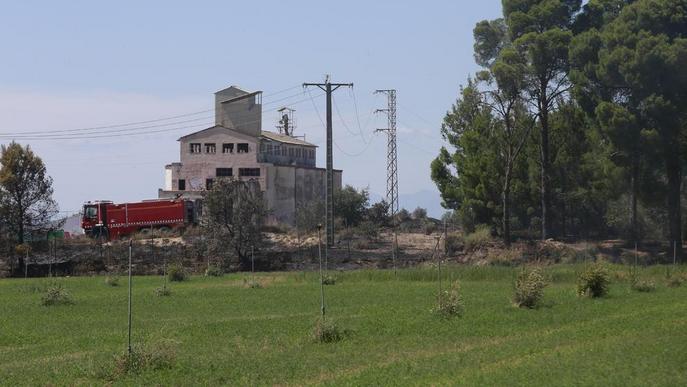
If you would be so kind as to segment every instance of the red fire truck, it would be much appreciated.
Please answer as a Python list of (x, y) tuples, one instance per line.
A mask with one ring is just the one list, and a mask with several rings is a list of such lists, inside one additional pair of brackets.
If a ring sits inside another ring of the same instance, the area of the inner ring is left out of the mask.
[(197, 222), (199, 206), (194, 201), (177, 199), (159, 200), (149, 200), (140, 202), (116, 204), (110, 201), (103, 201), (87, 202), (83, 208), (82, 227), (86, 235), (93, 237), (100, 237), (110, 240), (139, 231), (155, 228), (180, 228)]

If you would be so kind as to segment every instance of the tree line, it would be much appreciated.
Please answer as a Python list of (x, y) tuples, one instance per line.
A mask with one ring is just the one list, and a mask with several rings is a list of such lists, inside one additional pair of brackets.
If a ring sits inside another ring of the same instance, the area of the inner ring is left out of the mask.
[[(687, 115), (687, 0), (590, 0), (583, 5), (582, 0), (503, 0), (503, 18), (478, 22), (474, 29), (474, 58), (481, 69), (461, 87), (458, 99), (444, 118), (441, 133), (447, 144), (431, 164), (431, 174), (441, 193), (444, 207), (455, 210), (455, 215), (468, 231), (479, 224), (488, 224), (509, 244), (514, 236), (549, 238), (577, 237), (594, 238), (617, 236), (633, 240), (649, 239), (682, 240), (682, 209), (684, 156)], [(679, 242), (677, 255), (683, 255)]]

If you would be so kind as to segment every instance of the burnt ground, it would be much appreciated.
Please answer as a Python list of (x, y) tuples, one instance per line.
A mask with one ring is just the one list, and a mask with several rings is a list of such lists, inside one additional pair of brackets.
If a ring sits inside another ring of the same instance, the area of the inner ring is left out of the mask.
[[(453, 233), (445, 260), (449, 262), (480, 265), (514, 265), (526, 263), (573, 263), (602, 259), (616, 263), (635, 263), (646, 265), (660, 263), (672, 263), (672, 247), (656, 242), (646, 242), (639, 245), (635, 254), (634, 244), (630, 245), (620, 240), (610, 240), (581, 242), (539, 241), (517, 241), (509, 249), (497, 240), (490, 240), (468, 249), (463, 245), (459, 234)], [(54, 251), (33, 252), (29, 254), (28, 266), (24, 266), (24, 255), (15, 254), (11, 256), (0, 257), (0, 277), (18, 276), (77, 275), (90, 275), (108, 273), (125, 273), (128, 261), (128, 241), (118, 241), (101, 244), (86, 238), (59, 241)], [(218, 261), (205, 253), (197, 236), (134, 240), (132, 247), (133, 273), (138, 275), (162, 274), (166, 265), (179, 264), (194, 273), (203, 273), (209, 263), (214, 264)], [(300, 237), (287, 233), (266, 233), (266, 244), (255, 251), (255, 269), (261, 271), (316, 270), (319, 266), (317, 236)], [(354, 238), (350, 240), (337, 240), (334, 247), (322, 252), (330, 269), (347, 270), (366, 268), (391, 268), (394, 264), (392, 257), (392, 234), (382, 232), (377, 238)], [(428, 235), (423, 233), (399, 233), (396, 266), (400, 268), (420, 265), (435, 261), (439, 256), (444, 257), (444, 245), (443, 238), (437, 246), (437, 233)], [(231, 272), (242, 269), (236, 263), (224, 267)]]

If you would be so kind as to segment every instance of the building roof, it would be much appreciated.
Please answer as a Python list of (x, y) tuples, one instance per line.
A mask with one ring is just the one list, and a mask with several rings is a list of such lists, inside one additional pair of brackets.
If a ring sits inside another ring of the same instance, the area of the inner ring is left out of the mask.
[(318, 146), (303, 140), (282, 134), (277, 133), (263, 130), (261, 133), (262, 137), (274, 141), (288, 144), (305, 146), (312, 147), (316, 147)]
[(204, 132), (217, 129), (224, 130), (235, 136), (255, 140), (256, 138), (240, 132), (233, 129), (229, 128), (219, 125), (214, 125), (214, 126), (191, 133), (178, 138), (177, 142), (190, 137), (195, 136)]

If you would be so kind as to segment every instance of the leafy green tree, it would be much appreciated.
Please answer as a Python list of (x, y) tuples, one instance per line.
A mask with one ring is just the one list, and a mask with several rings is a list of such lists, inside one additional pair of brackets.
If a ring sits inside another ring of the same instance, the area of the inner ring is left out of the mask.
[(24, 243), (26, 233), (38, 230), (44, 230), (50, 227), (50, 222), (58, 212), (57, 205), (53, 198), (52, 178), (48, 176), (46, 168), (41, 158), (34, 153), (28, 145), (24, 147), (14, 141), (7, 145), (3, 145), (0, 149), (0, 210), (7, 231), (14, 235), (15, 243), (20, 244)]
[[(203, 205), (203, 216), (201, 220), (201, 225), (209, 245), (214, 252), (221, 255), (232, 251), (241, 269), (245, 270), (250, 268), (250, 256), (251, 248), (259, 248), (262, 243), (262, 230), (267, 214), (266, 205), (257, 182), (222, 178), (215, 181), (211, 190), (207, 191)], [(223, 256), (225, 261), (231, 259), (231, 256)]]
[(334, 212), (336, 216), (341, 218), (347, 226), (352, 227), (358, 225), (364, 218), (366, 214), (366, 210), (369, 203), (369, 191), (365, 189), (356, 190), (353, 186), (347, 185), (342, 189), (334, 194)]
[(538, 120), (540, 149), (541, 236), (543, 240), (550, 236), (551, 210), (550, 161), (550, 113), (556, 109), (561, 97), (566, 95), (570, 87), (568, 76), (568, 47), (573, 35), (572, 29), (575, 16), (581, 7), (581, 0), (502, 0), (505, 23), (508, 28), (508, 34), (517, 53), (521, 56), (524, 63), (524, 86), (530, 105)]
[(467, 86), (461, 88), (460, 97), (445, 117), (441, 128), (442, 136), (451, 146), (451, 151), (445, 147), (441, 148), (439, 156), (431, 164), (431, 176), (437, 186), (442, 198), (442, 204), (445, 208), (457, 210), (463, 227), (470, 232), (478, 224), (492, 224), (497, 212), (497, 207), (500, 200), (500, 189), (501, 169), (497, 166), (498, 149), (493, 137), (494, 118), (489, 107), (483, 101), (483, 95), (472, 80), (468, 80)]
[(387, 226), (390, 224), (391, 218), (389, 214), (390, 204), (384, 200), (382, 200), (374, 204), (367, 210), (367, 219), (374, 224), (378, 226)]
[(492, 128), (492, 138), (496, 141), (497, 149), (497, 157), (502, 170), (501, 210), (502, 214), (502, 236), (506, 245), (510, 245), (511, 239), (511, 187), (515, 165), (527, 140), (534, 121), (526, 108), (523, 97), (525, 76), (525, 64), (518, 52), (514, 50), (506, 32), (506, 26), (501, 18), (490, 22), (486, 21), (478, 23), (474, 31), (475, 42), (475, 57), (478, 63), (483, 65), (486, 69), (477, 75), (485, 87), (482, 100), (490, 109), (495, 118)]
[[(663, 169), (667, 183), (667, 207), (670, 241), (680, 241), (682, 232), (680, 191), (683, 159), (684, 137), (687, 107), (687, 79), (683, 68), (687, 61), (687, 0), (639, 0), (623, 7), (615, 18), (604, 26), (600, 33), (590, 32), (585, 36), (586, 41), (576, 43), (576, 50), (592, 58), (582, 64), (582, 85), (598, 84), (603, 87), (593, 88), (605, 103), (599, 105), (597, 114), (610, 129), (621, 132), (619, 144), (625, 139), (631, 145), (619, 146), (620, 149), (645, 148), (640, 140), (648, 138), (662, 157)], [(596, 45), (594, 49), (584, 48), (590, 42)], [(682, 250), (678, 244), (678, 255), (682, 256)]]

